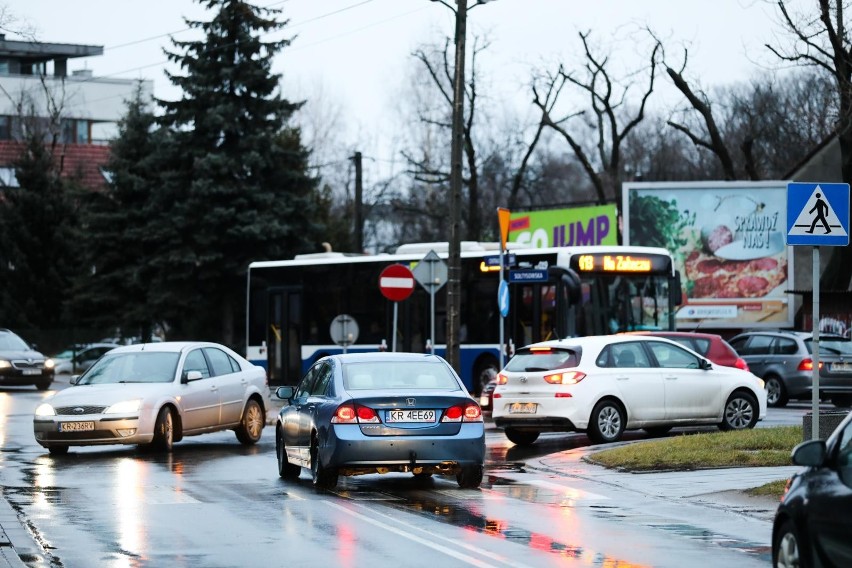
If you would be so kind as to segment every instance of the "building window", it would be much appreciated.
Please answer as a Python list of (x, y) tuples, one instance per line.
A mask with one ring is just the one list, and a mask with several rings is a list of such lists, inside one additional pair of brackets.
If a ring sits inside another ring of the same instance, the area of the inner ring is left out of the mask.
[(4, 166), (0, 166), (0, 188), (19, 188), (19, 183), (16, 176), (16, 171), (14, 167)]
[(90, 140), (89, 121), (85, 120), (71, 119), (65, 119), (62, 124), (62, 142), (74, 144), (89, 144)]
[(12, 117), (5, 115), (0, 115), (0, 140), (11, 140), (11, 129)]

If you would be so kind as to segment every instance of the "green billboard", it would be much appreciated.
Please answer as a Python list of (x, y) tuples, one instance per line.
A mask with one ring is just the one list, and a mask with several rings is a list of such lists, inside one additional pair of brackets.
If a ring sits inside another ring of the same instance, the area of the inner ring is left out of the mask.
[(550, 210), (523, 212), (513, 212), (510, 217), (509, 234), (509, 241), (532, 246), (536, 248), (571, 246), (617, 245), (617, 235), (616, 206), (612, 204)]

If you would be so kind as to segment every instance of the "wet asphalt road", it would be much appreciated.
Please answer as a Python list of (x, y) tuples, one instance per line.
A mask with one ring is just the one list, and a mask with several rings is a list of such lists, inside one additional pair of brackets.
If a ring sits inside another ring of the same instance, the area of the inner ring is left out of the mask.
[[(531, 449), (515, 448), (498, 430), (488, 430), (488, 466), (481, 490), (460, 490), (452, 477), (418, 481), (407, 475), (393, 474), (343, 478), (335, 492), (316, 492), (306, 473), (295, 483), (277, 477), (273, 428), (268, 425), (258, 446), (242, 447), (231, 431), (184, 439), (169, 456), (152, 454), (121, 446), (73, 448), (67, 456), (53, 457), (35, 443), (32, 433), (32, 411), (46, 394), (25, 388), (0, 390), (0, 485), (27, 533), (29, 542), (14, 543), (27, 567), (122, 567), (365, 566), (600, 566), (615, 568), (660, 566), (769, 566), (768, 522), (649, 500), (615, 487), (605, 493), (580, 480), (524, 467), (525, 463), (546, 454), (588, 444), (584, 435), (546, 435)], [(798, 424), (809, 406), (803, 404), (771, 412), (763, 425)]]

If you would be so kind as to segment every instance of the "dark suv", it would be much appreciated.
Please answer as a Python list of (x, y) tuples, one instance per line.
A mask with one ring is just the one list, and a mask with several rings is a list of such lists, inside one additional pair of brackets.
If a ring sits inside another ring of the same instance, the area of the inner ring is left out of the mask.
[(47, 390), (53, 382), (54, 376), (53, 362), (35, 349), (13, 332), (7, 329), (0, 328), (0, 386), (26, 386), (33, 385), (39, 390)]
[[(809, 399), (812, 395), (813, 362), (812, 355), (812, 332), (781, 330), (748, 331), (731, 338), (729, 342), (741, 357), (745, 359), (752, 373), (762, 378), (766, 384), (768, 405), (772, 407), (784, 407), (790, 399)], [(845, 408), (852, 406), (852, 341), (841, 336), (821, 333), (819, 341), (819, 395), (821, 399), (830, 399), (835, 406)]]

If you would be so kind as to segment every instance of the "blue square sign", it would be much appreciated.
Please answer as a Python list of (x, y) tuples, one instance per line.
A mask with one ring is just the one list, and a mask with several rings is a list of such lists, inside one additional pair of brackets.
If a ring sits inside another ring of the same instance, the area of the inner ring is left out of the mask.
[(787, 184), (787, 245), (832, 246), (848, 246), (849, 239), (850, 185), (841, 183), (795, 183)]

